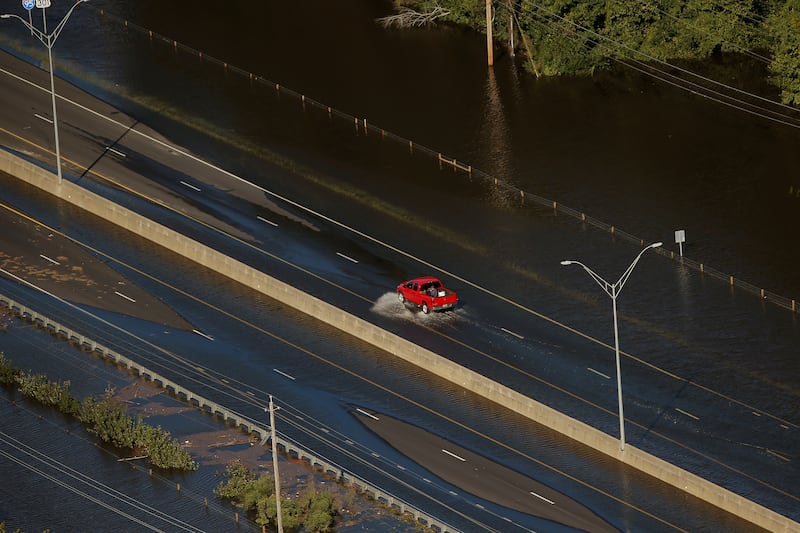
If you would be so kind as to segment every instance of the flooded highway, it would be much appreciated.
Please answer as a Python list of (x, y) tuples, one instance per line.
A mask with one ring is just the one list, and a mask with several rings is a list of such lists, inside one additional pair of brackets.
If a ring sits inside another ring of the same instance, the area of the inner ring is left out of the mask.
[[(202, 194), (181, 184), (182, 180), (197, 186), (209, 179), (209, 170), (175, 174), (144, 151), (119, 164), (150, 177), (142, 186), (170, 190), (175, 200), (203, 213), (212, 224), (270, 253), (263, 253), (139, 199), (119, 195), (120, 200), (151, 217), (170, 221), (186, 232), (311, 293), (540, 400), (615, 436), (617, 428), (610, 302), (585, 274), (560, 266), (562, 259), (580, 260), (615, 280), (639, 250), (634, 246), (541, 209), (520, 209), (492, 201), (491, 192), (461, 176), (391, 153), (375, 157), (376, 141), (362, 139), (310, 116), (298, 125), (296, 112), (281, 103), (260, 104), (276, 126), (262, 141), (280, 131), (280, 148), (303, 162), (303, 172), (292, 173), (195, 132), (190, 145), (271, 193), (225, 193), (240, 186), (220, 183)], [(756, 492), (766, 506), (790, 513), (797, 509), (797, 388), (794, 382), (800, 350), (795, 316), (657, 256), (643, 258), (619, 302), (628, 439), (635, 446), (656, 452), (737, 491)], [(262, 341), (243, 325), (224, 323), (213, 312), (142, 277), (125, 272), (216, 339), (214, 349), (190, 336), (171, 336), (163, 341), (178, 351), (190, 350), (204, 364), (217, 364), (243, 381), (258, 376), (259, 390), (287, 394), (314, 413), (325, 400), (337, 399), (324, 411), (349, 431), (357, 427), (344, 404), (355, 400), (441, 434), (573, 496), (620, 528), (673, 529), (644, 513), (631, 515), (613, 495), (689, 530), (743, 527), (699, 504), (686, 513), (683, 500), (646, 481), (620, 473), (592, 454), (479, 401), (460, 405), (461, 391), (334, 334), (334, 342), (305, 317), (294, 315), (278, 302), (261, 301), (185, 264), (176, 280), (174, 259), (142, 245), (129, 249), (115, 243), (121, 236), (60, 208), (53, 210), (26, 191), (5, 190), (4, 198), (109, 251), (150, 271), (249, 320), (286, 319), (268, 329), (291, 332), (291, 342), (313, 339), (312, 346), (337, 346), (331, 360), (356, 365), (364, 375), (400, 390), (521, 450), (535, 449), (544, 462), (602, 489), (598, 492), (564, 479), (561, 475), (455, 427), (443, 428), (438, 419), (341, 375), (334, 378), (325, 364), (302, 362), (299, 374), (284, 365), (298, 356), (278, 343), (266, 357)], [(555, 180), (525, 185), (543, 194), (554, 194), (637, 233), (670, 243), (675, 211), (647, 208), (647, 188), (616, 185), (629, 194), (637, 190), (644, 196), (632, 200), (598, 193), (604, 181), (568, 184)], [(763, 242), (717, 250), (726, 239), (715, 234), (703, 250), (710, 264), (728, 267), (790, 294), (795, 286), (790, 250), (761, 270)], [(398, 306), (392, 290), (398, 281), (420, 274), (436, 274), (457, 290), (463, 302), (454, 313), (424, 316)], [(178, 88), (189, 77), (209, 74), (182, 61), (172, 80)], [(271, 370), (274, 366), (301, 379), (306, 400)], [(697, 225), (710, 233), (720, 213), (703, 204), (694, 212), (709, 217)], [(418, 136), (430, 144), (458, 142), (431, 129)], [(182, 126), (161, 118), (157, 129), (178, 132)], [(108, 187), (88, 173), (85, 187)], [(513, 177), (541, 176), (555, 158), (533, 172)], [(514, 521), (535, 528), (537, 523), (515, 515)], [(726, 115), (724, 128), (740, 119)], [(676, 95), (669, 102), (690, 105)], [(658, 223), (649, 215), (665, 211)], [(434, 192), (421, 199), (418, 190)]]

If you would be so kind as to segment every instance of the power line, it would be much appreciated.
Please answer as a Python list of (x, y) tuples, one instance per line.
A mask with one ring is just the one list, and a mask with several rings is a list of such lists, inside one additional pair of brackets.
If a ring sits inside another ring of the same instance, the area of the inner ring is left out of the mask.
[[(161, 532), (162, 530), (80, 489), (66, 482), (61, 480), (55, 476), (5, 450), (0, 449), (0, 455), (22, 467), (52, 482), (85, 499), (93, 502), (148, 529)], [(0, 436), (4, 436), (12, 440), (7, 440), (0, 437), (0, 442), (19, 452), (32, 457), (31, 453), (11, 441), (20, 442), (4, 433), (0, 432)], [(61, 464), (44, 455), (45, 458), (35, 457), (39, 462), (56, 469), (64, 473), (64, 471), (56, 467)], [(131, 501), (124, 501), (131, 506), (135, 500), (130, 498)], [(88, 480), (80, 480), (83, 484), (88, 484)], [(99, 489), (101, 485), (95, 481), (99, 485), (93, 488)], [(68, 474), (70, 478), (75, 476)], [(120, 500), (118, 496), (114, 498)], [(196, 531), (194, 528), (190, 531)]]
[[(796, 116), (800, 111), (790, 106), (732, 86), (660, 59), (630, 47), (571, 20), (529, 0), (521, 0), (541, 14), (531, 11), (532, 21), (590, 50), (594, 46), (603, 48), (609, 52), (606, 57), (611, 60), (681, 89), (747, 113), (794, 128), (800, 128), (800, 119)], [(719, 91), (702, 84), (669, 72), (655, 65), (659, 65), (730, 92), (756, 100), (772, 106), (780, 107), (779, 111), (769, 109), (765, 107)], [(563, 22), (580, 33), (570, 33), (552, 22)], [(626, 51), (629, 59), (615, 57), (614, 51)], [(642, 57), (647, 63), (634, 57)], [(631, 62), (639, 65), (634, 67)], [(790, 112), (784, 114), (781, 110)]]
[[(85, 474), (67, 466), (51, 456), (32, 447), (5, 433), (0, 431), (0, 443), (4, 443), (43, 464), (68, 475), (86, 485), (93, 486), (97, 490), (110, 495), (119, 501), (141, 510), (163, 521), (170, 522), (189, 531), (201, 531), (201, 528), (197, 528), (169, 514), (141, 502), (126, 494), (97, 481)], [(15, 410), (25, 411), (32, 417), (38, 417), (40, 422), (46, 423), (57, 428), (71, 437), (80, 441), (115, 459), (119, 458), (112, 451), (91, 439), (81, 437), (78, 433), (62, 427), (48, 417), (42, 417), (21, 403), (0, 398), (8, 404), (13, 404)], [(207, 508), (211, 508), (217, 515), (227, 518), (228, 512), (221, 506), (182, 486), (180, 495), (199, 502)], [(0, 451), (1, 455), (23, 467), (38, 473), (43, 470), (8, 452)], [(149, 478), (154, 479), (168, 486), (174, 487), (176, 483), (154, 472), (147, 472)], [(145, 471), (142, 467), (133, 463), (127, 463), (128, 467), (138, 471)], [(51, 475), (48, 479), (55, 478), (56, 484), (64, 487), (65, 482)], [(85, 493), (76, 489), (71, 491), (81, 495)], [(106, 503), (105, 507), (110, 508), (111, 504)], [(84, 371), (84, 367), (79, 370)]]

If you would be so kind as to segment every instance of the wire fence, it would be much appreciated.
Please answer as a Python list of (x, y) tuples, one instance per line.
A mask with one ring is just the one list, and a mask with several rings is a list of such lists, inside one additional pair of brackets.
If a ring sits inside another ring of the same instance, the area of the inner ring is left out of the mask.
[[(522, 207), (533, 206), (552, 210), (555, 215), (566, 215), (611, 235), (639, 246), (644, 246), (648, 241), (558, 202), (526, 191), (457, 159), (395, 134), (368, 122), (367, 118), (350, 115), (261, 76), (235, 66), (160, 34), (110, 14), (101, 9), (97, 12), (104, 19), (125, 29), (143, 34), (153, 44), (160, 43), (172, 48), (176, 54), (181, 53), (195, 57), (206, 63), (220, 67), (224, 72), (238, 74), (251, 82), (273, 89), (277, 97), (287, 96), (294, 99), (300, 104), (299, 108), (304, 112), (316, 110), (326, 114), (329, 119), (337, 118), (352, 124), (355, 135), (374, 136), (384, 141), (395, 143), (411, 156), (420, 155), (432, 158), (438, 163), (440, 170), (448, 169), (481, 181), (485, 186), (494, 188), (497, 196), (504, 196), (509, 203)], [(655, 248), (654, 252), (699, 272), (727, 283), (733, 288), (740, 289), (797, 314), (799, 308), (797, 299), (781, 295), (717, 270), (702, 263), (662, 248)]]

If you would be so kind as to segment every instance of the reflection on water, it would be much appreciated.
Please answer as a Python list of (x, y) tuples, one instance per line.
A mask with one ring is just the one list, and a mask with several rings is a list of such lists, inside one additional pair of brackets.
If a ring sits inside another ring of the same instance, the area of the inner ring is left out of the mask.
[(487, 144), (486, 148), (493, 164), (491, 168), (482, 169), (495, 176), (505, 181), (513, 181), (516, 174), (512, 160), (513, 146), (510, 139), (511, 131), (506, 116), (508, 112), (502, 101), (502, 93), (497, 81), (494, 69), (489, 68), (487, 72), (485, 106), (482, 112), (484, 123), (482, 129)]

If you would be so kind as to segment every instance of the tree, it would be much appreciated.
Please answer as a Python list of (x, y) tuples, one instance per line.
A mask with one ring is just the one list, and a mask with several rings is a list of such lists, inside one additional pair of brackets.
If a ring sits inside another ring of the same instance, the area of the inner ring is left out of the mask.
[(224, 474), (225, 480), (221, 482), (213, 492), (217, 497), (230, 500), (237, 504), (242, 504), (245, 492), (251, 484), (255, 482), (256, 475), (245, 467), (240, 460), (236, 459), (227, 465)]
[(774, 39), (771, 46), (772, 56), (772, 61), (769, 67), (771, 75), (770, 79), (781, 91), (781, 98), (784, 103), (794, 105), (800, 105), (800, 0), (788, 0), (771, 14), (767, 20), (766, 25)]
[[(518, 0), (494, 0), (496, 37), (507, 40), (510, 26), (508, 19), (512, 16), (529, 60), (528, 64), (537, 76), (588, 75), (616, 60), (636, 59), (642, 61), (704, 60), (719, 52), (737, 52), (761, 59), (759, 51), (769, 50), (772, 54), (769, 80), (779, 88), (784, 103), (800, 106), (800, 0), (538, 0), (534, 2)], [(424, 12), (448, 13), (436, 18), (485, 31), (484, 3), (471, 0), (403, 0), (395, 3), (408, 16), (417, 8)]]
[(11, 360), (6, 358), (4, 354), (0, 352), (0, 384), (11, 385), (15, 385), (22, 372), (18, 369), (13, 367)]
[[(276, 522), (277, 512), (276, 495), (274, 491), (274, 479), (268, 475), (256, 476), (255, 472), (249, 471), (238, 459), (226, 465), (225, 478), (213, 492), (217, 497), (229, 500), (247, 511), (255, 514), (255, 520), (258, 525), (265, 526)], [(327, 532), (333, 527), (336, 508), (334, 497), (328, 492), (319, 493), (313, 485), (301, 493), (297, 501), (286, 499), (281, 499), (281, 510), (282, 524), (286, 530), (294, 530), (302, 526), (308, 532)]]

